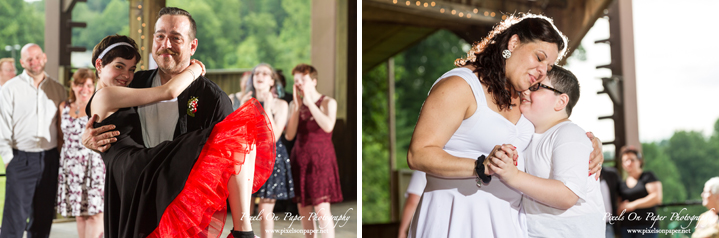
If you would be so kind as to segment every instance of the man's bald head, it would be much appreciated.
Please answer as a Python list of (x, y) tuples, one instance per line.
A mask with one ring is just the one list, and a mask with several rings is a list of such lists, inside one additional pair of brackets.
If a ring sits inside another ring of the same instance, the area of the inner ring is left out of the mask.
[(23, 68), (27, 71), (30, 76), (36, 76), (44, 73), (45, 65), (47, 61), (47, 57), (46, 56), (39, 45), (33, 43), (29, 43), (24, 46), (21, 50), (21, 57), (20, 62)]

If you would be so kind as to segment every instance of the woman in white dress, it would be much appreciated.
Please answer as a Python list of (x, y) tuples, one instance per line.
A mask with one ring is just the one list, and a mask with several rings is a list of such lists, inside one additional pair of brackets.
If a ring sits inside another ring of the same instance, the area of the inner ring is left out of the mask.
[[(560, 60), (566, 49), (566, 38), (554, 25), (551, 19), (541, 15), (525, 14), (519, 17), (513, 16), (501, 22), (480, 42), (474, 44), (466, 59), (459, 59), (455, 63), (458, 67), (442, 75), (434, 84), (421, 110), (408, 153), (408, 163), (411, 169), (427, 172), (427, 184), (410, 226), (410, 237), (526, 237), (526, 223), (520, 208), (522, 194), (506, 186), (498, 179), (490, 180), (490, 172), (482, 162), (495, 145), (510, 144), (517, 147), (503, 146), (504, 150), (523, 151), (528, 144), (534, 131), (532, 123), (522, 116), (518, 107), (520, 99), (518, 93), (544, 80), (554, 64)], [(594, 150), (591, 155), (588, 175), (595, 174), (597, 179), (603, 160), (600, 141), (587, 133), (593, 142)], [(515, 162), (520, 170), (524, 170), (524, 160), (520, 152)]]

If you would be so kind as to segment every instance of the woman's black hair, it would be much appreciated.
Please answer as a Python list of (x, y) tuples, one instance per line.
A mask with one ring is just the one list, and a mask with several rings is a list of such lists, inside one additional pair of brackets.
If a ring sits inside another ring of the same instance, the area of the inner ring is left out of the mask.
[(520, 16), (510, 16), (505, 20), (496, 25), (490, 33), (481, 41), (474, 43), (468, 54), (467, 58), (463, 59), (457, 59), (454, 64), (459, 67), (468, 64), (475, 67), (475, 71), (479, 76), (480, 82), (487, 85), (487, 90), (492, 96), (499, 109), (503, 110), (511, 105), (511, 93), (513, 87), (506, 77), (505, 70), (506, 59), (502, 57), (502, 51), (508, 48), (509, 41), (513, 35), (517, 35), (521, 43), (527, 43), (537, 41), (542, 41), (556, 44), (558, 48), (559, 54), (558, 61), (563, 57), (567, 43), (567, 38), (556, 27), (551, 19), (545, 16), (527, 13)]

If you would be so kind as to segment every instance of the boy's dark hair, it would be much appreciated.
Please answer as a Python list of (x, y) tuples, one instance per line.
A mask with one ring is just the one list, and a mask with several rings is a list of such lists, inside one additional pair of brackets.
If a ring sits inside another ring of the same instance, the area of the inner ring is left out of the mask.
[(188, 17), (190, 23), (189, 40), (194, 40), (196, 37), (197, 28), (196, 27), (196, 23), (190, 13), (183, 9), (175, 7), (163, 7), (159, 12), (157, 18), (158, 21), (160, 17), (164, 15), (180, 15)]
[(548, 73), (547, 78), (556, 89), (568, 95), (569, 99), (566, 108), (567, 116), (570, 116), (573, 108), (579, 100), (580, 94), (580, 88), (578, 80), (574, 74), (568, 70), (560, 66), (554, 65), (552, 70)]

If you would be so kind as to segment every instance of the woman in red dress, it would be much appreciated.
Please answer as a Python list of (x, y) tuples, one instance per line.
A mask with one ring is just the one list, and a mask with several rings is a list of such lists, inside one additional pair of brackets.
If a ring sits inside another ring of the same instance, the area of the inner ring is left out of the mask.
[[(294, 201), (298, 203), (299, 215), (303, 216), (302, 225), (304, 230), (315, 230), (315, 225), (310, 216), (313, 209), (317, 216), (320, 230), (324, 237), (334, 237), (334, 223), (330, 210), (330, 203), (337, 203), (343, 200), (340, 187), (336, 157), (331, 137), (336, 118), (337, 105), (335, 99), (320, 94), (316, 89), (318, 72), (312, 65), (299, 64), (292, 71), (295, 81), (293, 89), (293, 101), (290, 107), (290, 117), (285, 133), (286, 139), (291, 140), (297, 136), (290, 158), (295, 189), (295, 196)], [(305, 237), (313, 237), (312, 233), (305, 233)]]

